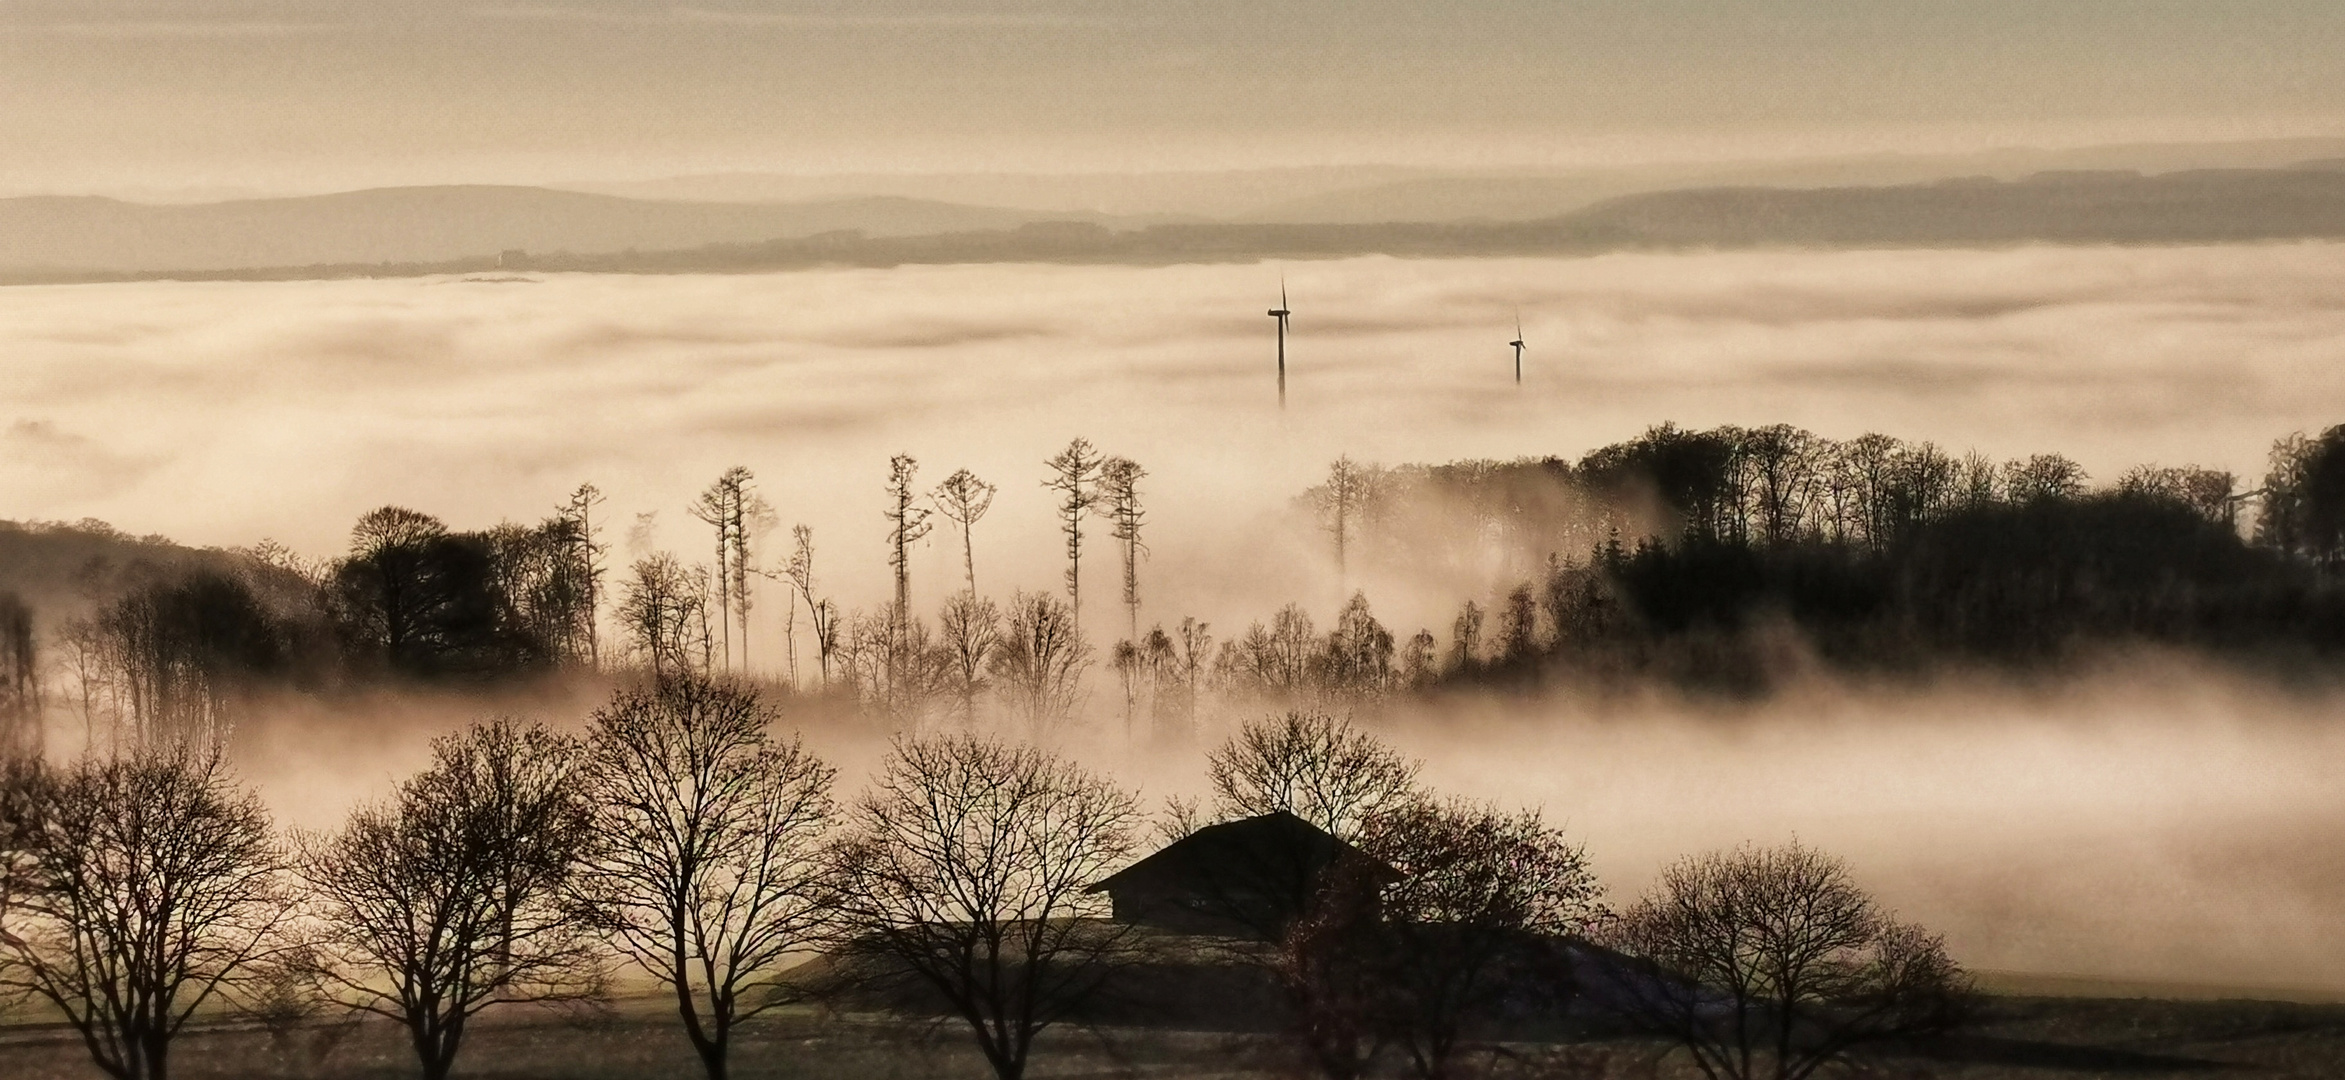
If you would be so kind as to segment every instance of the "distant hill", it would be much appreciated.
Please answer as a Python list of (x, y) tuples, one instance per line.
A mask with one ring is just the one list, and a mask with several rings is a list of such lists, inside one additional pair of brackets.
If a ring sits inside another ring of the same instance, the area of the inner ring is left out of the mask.
[(1642, 244), (1662, 246), (1967, 246), (2015, 243), (2198, 243), (2345, 237), (2345, 169), (2310, 166), (2275, 170), (2204, 170), (2149, 176), (2126, 172), (2048, 172), (2015, 183), (1982, 178), (1888, 187), (1814, 189), (1725, 188), (1629, 196), (1598, 204), (1568, 219), (1586, 227), (1633, 236)]
[[(1533, 221), (1480, 217), (1372, 222), (1180, 222), (1140, 225), (1133, 219), (1034, 219), (1033, 213), (896, 199), (777, 205), (653, 202), (533, 189), (433, 187), (190, 207), (137, 207), (100, 200), (0, 201), (0, 281), (91, 280), (144, 277), (276, 279), (464, 273), (497, 268), (499, 251), (523, 249), (504, 269), (583, 272), (745, 272), (814, 266), (1032, 262), (1157, 264), (1390, 255), (1413, 257), (1554, 256), (1617, 250), (1769, 247), (1968, 247), (2022, 244), (2185, 244), (2345, 238), (2345, 168), (2321, 162), (2283, 169), (2198, 170), (2151, 176), (2130, 172), (2052, 172), (2011, 182), (1987, 177), (1873, 187), (1715, 187), (1624, 195)], [(106, 261), (68, 262), (74, 230), (107, 237)], [(45, 219), (31, 203), (71, 205), (81, 226)], [(1493, 188), (1490, 198), (1525, 196)]]
[(779, 239), (842, 230), (889, 236), (1010, 228), (1044, 217), (1109, 222), (1105, 215), (1059, 215), (892, 197), (869, 197), (789, 204), (754, 204), (657, 201), (527, 187), (451, 186), (379, 189), (299, 198), (257, 199), (193, 205), (147, 205), (93, 197), (26, 197), (0, 200), (0, 270), (46, 270), (126, 273), (380, 263), (428, 263), (506, 251), (599, 253), (685, 248), (714, 243)]
[[(1110, 214), (1161, 220), (1184, 218), (1260, 219), (1263, 208), (1312, 197), (1438, 175), (1431, 169), (1363, 165), (1193, 171), (1118, 173), (942, 173), (799, 175), (764, 173), (705, 174), (636, 181), (554, 184), (548, 187), (634, 198), (743, 203), (798, 202), (872, 196), (890, 196), (1012, 208), (1054, 215)], [(2345, 153), (2344, 143), (2330, 150)]]

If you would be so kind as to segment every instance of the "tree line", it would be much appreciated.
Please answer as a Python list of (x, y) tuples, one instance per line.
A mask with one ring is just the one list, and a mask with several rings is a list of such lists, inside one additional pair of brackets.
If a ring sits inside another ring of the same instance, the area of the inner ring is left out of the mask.
[(1427, 627), (1399, 646), (1394, 676), (1408, 687), (1651, 678), (1737, 690), (1759, 689), (1801, 663), (1870, 671), (1924, 671), (1948, 664), (2043, 667), (2098, 649), (2146, 643), (2258, 660), (2325, 660), (2345, 645), (2345, 605), (2336, 572), (2345, 555), (2345, 426), (2277, 442), (2261, 486), (2246, 490), (2232, 473), (2194, 467), (2139, 466), (2096, 488), (2075, 461), (2049, 454), (2001, 462), (1872, 434), (1840, 442), (1787, 426), (1692, 431), (1665, 425), (1572, 462), (1556, 458), (1380, 468), (1340, 459), (1308, 496), (1340, 568), (1449, 574), (1451, 580), (1517, 582), (1466, 600), (1440, 636)]
[(12, 755), (0, 770), (0, 991), (62, 1017), (104, 1073), (122, 1080), (164, 1080), (176, 1039), (193, 1025), (243, 1014), (318, 1023), (366, 1014), (399, 1025), (425, 1080), (451, 1075), (477, 1017), (493, 1008), (598, 1001), (622, 973), (659, 987), (710, 1080), (727, 1076), (742, 1023), (772, 1009), (810, 1000), (958, 1022), (1002, 1080), (1024, 1076), (1048, 1028), (1086, 1023), (1184, 950), (1109, 914), (1094, 884), (1132, 860), (1149, 840), (1176, 841), (1215, 823), (1290, 813), (1337, 846), (1333, 858), (1287, 864), (1301, 872), (1204, 897), (1243, 927), (1210, 940), (1207, 963), (1253, 971), (1283, 1003), (1282, 1044), (1298, 1068), (1342, 1080), (1388, 1061), (1425, 1080), (1463, 1075), (1468, 1059), (1574, 1010), (1688, 1056), (1709, 1076), (1799, 1078), (1865, 1047), (1943, 1031), (1961, 1019), (1968, 985), (1938, 939), (1882, 910), (1833, 858), (1800, 845), (1710, 853), (1678, 862), (1627, 908), (1610, 909), (1578, 843), (1533, 811), (1513, 812), (1423, 788), (1415, 765), (1368, 732), (1324, 713), (1289, 712), (1253, 721), (1208, 755), (1212, 800), (1144, 814), (1137, 792), (1042, 747), (960, 734), (901, 737), (859, 793), (840, 794), (835, 770), (778, 729), (776, 705), (750, 684), (691, 676), (619, 688), (576, 733), (495, 717), (434, 741), (428, 765), (325, 831), (279, 831), (212, 740), (137, 741), (57, 765)]
[[(1690, 430), (1665, 425), (1580, 457), (1384, 468), (1340, 458), (1303, 498), (1345, 583), (1398, 573), (1466, 596), (1447, 625), (1389, 628), (1357, 587), (1322, 627), (1300, 601), (1233, 631), (1192, 617), (1143, 622), (1147, 469), (1078, 438), (1041, 464), (1066, 560), (1061, 588), (982, 593), (976, 551), (997, 487), (964, 468), (929, 486), (908, 454), (887, 463), (882, 535), (894, 593), (872, 609), (846, 609), (822, 587), (812, 529), (782, 521), (747, 467), (728, 468), (686, 507), (708, 537), (705, 562), (656, 551), (612, 567), (602, 493), (584, 484), (539, 522), (461, 532), (418, 510), (386, 506), (361, 517), (340, 557), (308, 561), (276, 544), (196, 558), (83, 567), (74, 617), (48, 621), (19, 595), (0, 593), (0, 744), (37, 741), (43, 711), (60, 706), (82, 718), (86, 737), (220, 730), (257, 690), (423, 681), (472, 683), (578, 670), (753, 675), (789, 692), (829, 695), (899, 730), (999, 728), (1032, 739), (1105, 711), (1133, 738), (1188, 739), (1215, 716), (1278, 703), (1359, 709), (1389, 696), (1486, 685), (1652, 679), (1749, 693), (1804, 664), (1872, 671), (1927, 671), (1946, 664), (2048, 666), (2093, 649), (2142, 642), (2292, 664), (2333, 656), (2345, 642), (2345, 426), (2279, 440), (2259, 487), (2218, 470), (2140, 466), (2097, 488), (2074, 461), (2052, 454), (1999, 462), (1872, 433), (1841, 442), (1788, 426)], [(960, 548), (962, 581), (933, 614), (913, 609), (911, 549), (942, 524)], [(1123, 617), (1111, 631), (1081, 623), (1082, 567), (1107, 541)], [(771, 585), (780, 587), (780, 639), (753, 660), (750, 616)]]

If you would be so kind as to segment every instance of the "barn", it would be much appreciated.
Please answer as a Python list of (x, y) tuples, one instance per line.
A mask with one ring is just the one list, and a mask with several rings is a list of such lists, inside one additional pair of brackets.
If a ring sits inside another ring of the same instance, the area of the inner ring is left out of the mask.
[(1111, 899), (1113, 920), (1188, 934), (1275, 939), (1304, 908), (1307, 901), (1331, 872), (1359, 874), (1364, 881), (1389, 881), (1399, 876), (1392, 868), (1292, 813), (1280, 811), (1203, 827), (1088, 888), (1087, 893), (1106, 893)]

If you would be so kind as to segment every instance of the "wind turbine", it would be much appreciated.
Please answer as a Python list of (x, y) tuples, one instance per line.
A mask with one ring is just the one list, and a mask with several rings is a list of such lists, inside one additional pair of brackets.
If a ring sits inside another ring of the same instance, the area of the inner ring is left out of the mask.
[(1277, 320), (1278, 360), (1278, 384), (1279, 402), (1282, 409), (1286, 406), (1286, 369), (1284, 349), (1290, 314), (1286, 287), (1282, 276), (1281, 289), (1281, 303), (1277, 308), (1269, 310), (1267, 314)]
[(1515, 382), (1520, 385), (1522, 378), (1522, 357), (1525, 347), (1520, 316), (1518, 308), (1516, 321), (1517, 325), (1515, 338), (1509, 343), (1514, 351), (1514, 366)]

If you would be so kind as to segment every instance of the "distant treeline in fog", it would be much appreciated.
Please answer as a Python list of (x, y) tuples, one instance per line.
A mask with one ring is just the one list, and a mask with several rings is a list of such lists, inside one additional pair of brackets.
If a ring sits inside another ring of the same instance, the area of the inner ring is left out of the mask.
[(1387, 255), (1405, 257), (1522, 257), (1582, 255), (1621, 250), (1769, 247), (1957, 247), (2023, 244), (2200, 244), (2345, 237), (2345, 169), (2318, 162), (2284, 169), (2198, 170), (2146, 176), (2130, 172), (2050, 172), (2011, 182), (1982, 177), (1880, 187), (1717, 187), (1632, 194), (1531, 218), (1491, 220), (1462, 213), (1382, 222), (1147, 221), (894, 200), (854, 200), (774, 206), (629, 200), (526, 188), (426, 188), (198, 206), (145, 207), (99, 199), (0, 199), (0, 282), (94, 281), (159, 277), (244, 280), (409, 276), (501, 270), (626, 273), (751, 272), (811, 267), (1032, 262), (1152, 265)]
[(1372, 573), (1402, 567), (1464, 579), (1515, 576), (1512, 590), (1465, 603), (1443, 636), (1426, 630), (1398, 646), (1398, 677), (1414, 686), (1640, 677), (1748, 691), (1810, 666), (1893, 672), (1967, 663), (2042, 669), (2112, 645), (2159, 644), (2282, 661), (2333, 657), (2345, 642), (2345, 600), (2333, 573), (2345, 555), (2345, 427), (2278, 441), (2262, 482), (2250, 490), (2228, 471), (2143, 465), (2097, 486), (2074, 461), (2052, 454), (2001, 462), (1874, 434), (1840, 442), (1789, 426), (1687, 430), (1666, 425), (1584, 456), (1378, 469), (1341, 461), (1311, 494), (1337, 551)]
[[(237, 551), (193, 551), (92, 523), (0, 526), (0, 709), (16, 742), (70, 717), (88, 733), (222, 730), (254, 692), (427, 684), (481, 685), (576, 671), (753, 675), (786, 692), (821, 696), (899, 730), (994, 727), (1035, 738), (1113, 712), (1129, 735), (1184, 739), (1207, 717), (1298, 703), (1363, 710), (1388, 697), (1469, 689), (1649, 682), (1748, 694), (1817, 667), (1850, 672), (1927, 673), (1961, 666), (2045, 671), (2107, 649), (2150, 643), (2301, 671), (2318, 669), (2345, 648), (2345, 426), (2279, 441), (2258, 487), (2218, 470), (2141, 466), (2101, 485), (2058, 454), (2001, 462), (1874, 434), (1840, 442), (1787, 426), (1688, 430), (1666, 425), (1580, 457), (1384, 468), (1341, 459), (1295, 506), (1316, 525), (1350, 597), (1322, 628), (1302, 597), (1241, 628), (1157, 615), (1178, 607), (1144, 600), (1147, 469), (1076, 440), (1037, 471), (1053, 491), (1068, 566), (1060, 587), (981, 593), (975, 547), (995, 486), (962, 469), (929, 488), (909, 455), (889, 462), (886, 549), (818, 555), (812, 530), (780, 526), (748, 468), (728, 469), (687, 508), (709, 531), (708, 563), (658, 551), (615, 566), (591, 484), (543, 520), (467, 533), (408, 507), (364, 514), (338, 557), (313, 562), (272, 543)], [(933, 618), (912, 606), (910, 547), (942, 524), (966, 576)], [(834, 558), (886, 558), (895, 596), (864, 610), (841, 607), (817, 573)], [(1369, 594), (1394, 585), (1440, 591), (1461, 603), (1445, 626), (1387, 627)], [(1083, 582), (1113, 589), (1121, 617), (1080, 619)], [(761, 626), (753, 663), (751, 609), (779, 607)]]

